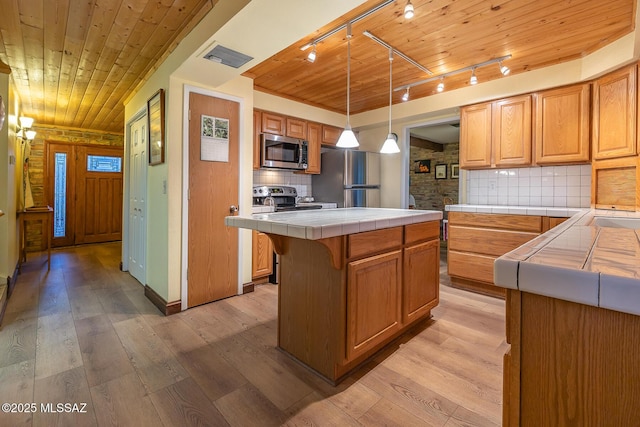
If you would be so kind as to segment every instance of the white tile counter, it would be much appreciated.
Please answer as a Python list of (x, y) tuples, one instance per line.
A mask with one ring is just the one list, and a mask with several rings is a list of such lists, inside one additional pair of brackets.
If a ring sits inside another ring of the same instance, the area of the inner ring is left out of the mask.
[(339, 208), (335, 209), (323, 209), (266, 213), (258, 213), (247, 216), (230, 216), (225, 218), (225, 224), (229, 226), (257, 230), (263, 232), (304, 239), (315, 240), (319, 239), (411, 224), (430, 221), (440, 221), (442, 217), (442, 211), (376, 208)]
[[(494, 264), (494, 280), (496, 285), (574, 302), (640, 315), (640, 213), (603, 210), (581, 210), (573, 215), (569, 220), (497, 259)], [(637, 223), (623, 224), (615, 219), (635, 219)], [(602, 217), (614, 219), (602, 221)]]

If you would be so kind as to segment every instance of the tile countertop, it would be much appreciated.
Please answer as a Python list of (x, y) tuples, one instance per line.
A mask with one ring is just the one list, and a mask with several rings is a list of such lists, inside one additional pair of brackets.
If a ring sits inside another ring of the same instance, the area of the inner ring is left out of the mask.
[[(497, 259), (494, 264), (494, 281), (497, 286), (519, 290), (640, 316), (640, 212), (631, 212), (585, 209), (576, 213), (565, 222)], [(636, 224), (616, 225), (597, 224), (601, 217), (619, 219), (636, 218)]]
[(398, 209), (376, 208), (338, 208), (336, 209), (321, 209), (297, 211), (289, 211), (269, 213), (259, 213), (246, 216), (230, 216), (225, 218), (225, 224), (229, 226), (256, 230), (264, 232), (304, 239), (314, 240), (331, 237), (422, 222), (442, 220), (442, 211)]
[(451, 212), (487, 213), (498, 214), (534, 215), (557, 217), (570, 217), (577, 213), (586, 210), (583, 208), (566, 208), (548, 207), (526, 206), (485, 205), (457, 204), (453, 205), (445, 205), (445, 210)]

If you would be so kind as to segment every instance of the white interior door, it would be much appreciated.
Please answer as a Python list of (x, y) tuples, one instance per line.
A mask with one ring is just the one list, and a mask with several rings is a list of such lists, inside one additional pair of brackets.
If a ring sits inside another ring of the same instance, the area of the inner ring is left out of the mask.
[(147, 120), (145, 116), (132, 124), (131, 131), (131, 138), (129, 186), (130, 191), (129, 210), (129, 273), (144, 285), (146, 281), (146, 213), (147, 167)]

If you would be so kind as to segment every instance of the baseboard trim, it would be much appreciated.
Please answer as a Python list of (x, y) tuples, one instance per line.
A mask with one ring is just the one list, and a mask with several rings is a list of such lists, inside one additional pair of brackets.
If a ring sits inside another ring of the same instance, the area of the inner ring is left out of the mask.
[(244, 284), (243, 285), (243, 294), (245, 294), (253, 292), (255, 289), (255, 282), (249, 282)]
[(168, 303), (158, 294), (151, 288), (147, 285), (143, 288), (145, 289), (144, 293), (147, 298), (166, 316), (172, 315), (181, 312), (181, 302), (180, 300)]

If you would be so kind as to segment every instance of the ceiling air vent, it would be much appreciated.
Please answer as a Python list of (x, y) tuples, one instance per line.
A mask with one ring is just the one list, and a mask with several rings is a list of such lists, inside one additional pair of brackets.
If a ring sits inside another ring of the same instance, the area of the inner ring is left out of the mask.
[(249, 56), (225, 47), (220, 45), (217, 45), (204, 56), (204, 58), (213, 62), (220, 63), (234, 68), (238, 68), (242, 66), (254, 58)]

